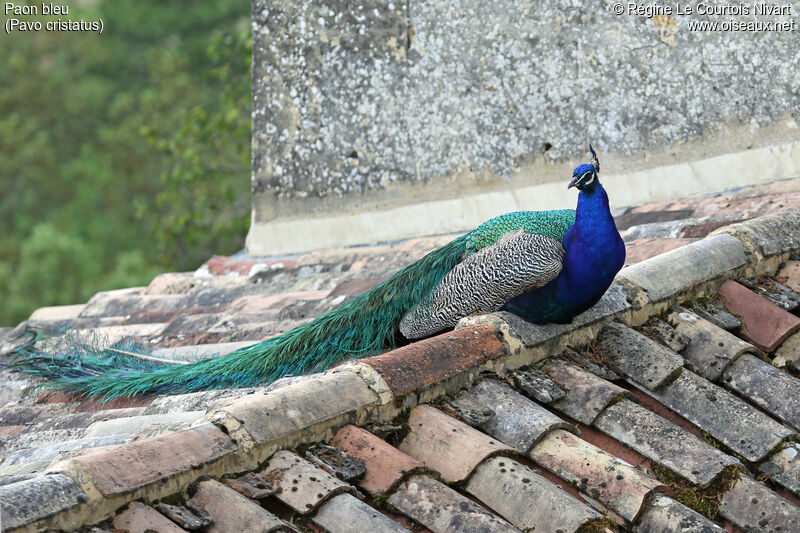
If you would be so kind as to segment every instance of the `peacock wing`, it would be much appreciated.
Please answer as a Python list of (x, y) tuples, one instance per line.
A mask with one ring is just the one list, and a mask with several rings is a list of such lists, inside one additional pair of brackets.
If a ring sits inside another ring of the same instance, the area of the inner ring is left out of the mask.
[(562, 242), (568, 230), (575, 222), (575, 210), (566, 209), (564, 210), (538, 211), (521, 211), (504, 214), (493, 218), (485, 222), (466, 236), (465, 250), (467, 256), (497, 242), (504, 236), (521, 229), (528, 233), (536, 234)]
[(519, 229), (500, 238), (495, 244), (487, 246), (468, 256), (445, 275), (426, 300), (404, 315), (399, 326), (401, 332), (407, 339), (415, 339), (427, 336), (447, 328), (454, 327), (458, 320), (475, 313), (485, 313), (499, 310), (505, 302), (525, 292), (539, 288), (551, 281), (561, 272), (565, 253), (563, 246), (559, 240)]

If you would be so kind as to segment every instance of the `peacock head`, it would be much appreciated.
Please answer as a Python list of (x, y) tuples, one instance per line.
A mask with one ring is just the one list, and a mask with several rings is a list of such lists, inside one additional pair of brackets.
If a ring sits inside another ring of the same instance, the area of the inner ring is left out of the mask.
[(573, 176), (567, 188), (575, 187), (582, 191), (589, 192), (593, 191), (598, 181), (598, 175), (600, 166), (596, 153), (590, 143), (589, 148), (591, 152), (593, 164), (583, 164), (579, 166), (573, 171)]

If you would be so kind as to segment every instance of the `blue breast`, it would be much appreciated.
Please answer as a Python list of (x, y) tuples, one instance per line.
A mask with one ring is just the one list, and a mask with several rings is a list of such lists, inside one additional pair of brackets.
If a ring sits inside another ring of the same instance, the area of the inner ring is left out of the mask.
[(609, 210), (607, 194), (599, 183), (591, 192), (580, 191), (575, 222), (566, 233), (563, 243), (566, 253), (563, 269), (557, 278), (541, 288), (521, 295), (505, 304), (504, 309), (534, 323), (569, 323), (577, 315), (593, 306), (603, 295), (625, 262), (625, 247)]

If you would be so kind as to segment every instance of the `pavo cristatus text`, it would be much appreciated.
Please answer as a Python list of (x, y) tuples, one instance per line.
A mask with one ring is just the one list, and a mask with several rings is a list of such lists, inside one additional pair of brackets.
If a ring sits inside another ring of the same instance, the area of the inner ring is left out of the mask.
[(401, 335), (409, 340), (425, 337), (454, 326), (462, 316), (505, 309), (535, 323), (566, 322), (598, 302), (625, 261), (625, 248), (609, 210), (608, 197), (598, 179), (599, 163), (592, 147), (593, 164), (578, 165), (567, 188), (579, 188), (577, 209), (511, 213), (496, 217), (411, 264), (371, 290), (304, 325), (286, 333), (220, 357), (203, 360), (187, 365), (165, 364), (117, 349), (92, 349), (84, 345), (54, 356), (32, 350), (18, 354), (11, 366), (19, 371), (46, 377), (48, 388), (107, 399), (128, 396), (179, 393), (219, 388), (242, 387), (269, 383), (283, 376), (320, 371), (348, 359), (366, 357), (394, 347)]

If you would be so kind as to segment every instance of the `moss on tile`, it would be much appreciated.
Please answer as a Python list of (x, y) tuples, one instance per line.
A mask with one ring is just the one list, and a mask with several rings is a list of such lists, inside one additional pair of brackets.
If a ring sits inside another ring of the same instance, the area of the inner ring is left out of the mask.
[(604, 517), (597, 520), (584, 524), (579, 528), (577, 529), (575, 533), (604, 533), (610, 530), (615, 532), (619, 530), (618, 524), (609, 518)]
[(654, 463), (651, 467), (651, 473), (667, 486), (661, 491), (668, 496), (706, 517), (713, 520), (717, 517), (722, 495), (730, 489), (740, 474), (740, 467), (736, 465), (730, 465), (721, 471), (708, 487), (702, 488), (682, 478), (667, 468)]
[(397, 447), (403, 441), (410, 431), (409, 419), (411, 408), (407, 407), (399, 412), (388, 424), (380, 424), (376, 423), (365, 426), (366, 429), (378, 437), (382, 439), (391, 445)]

